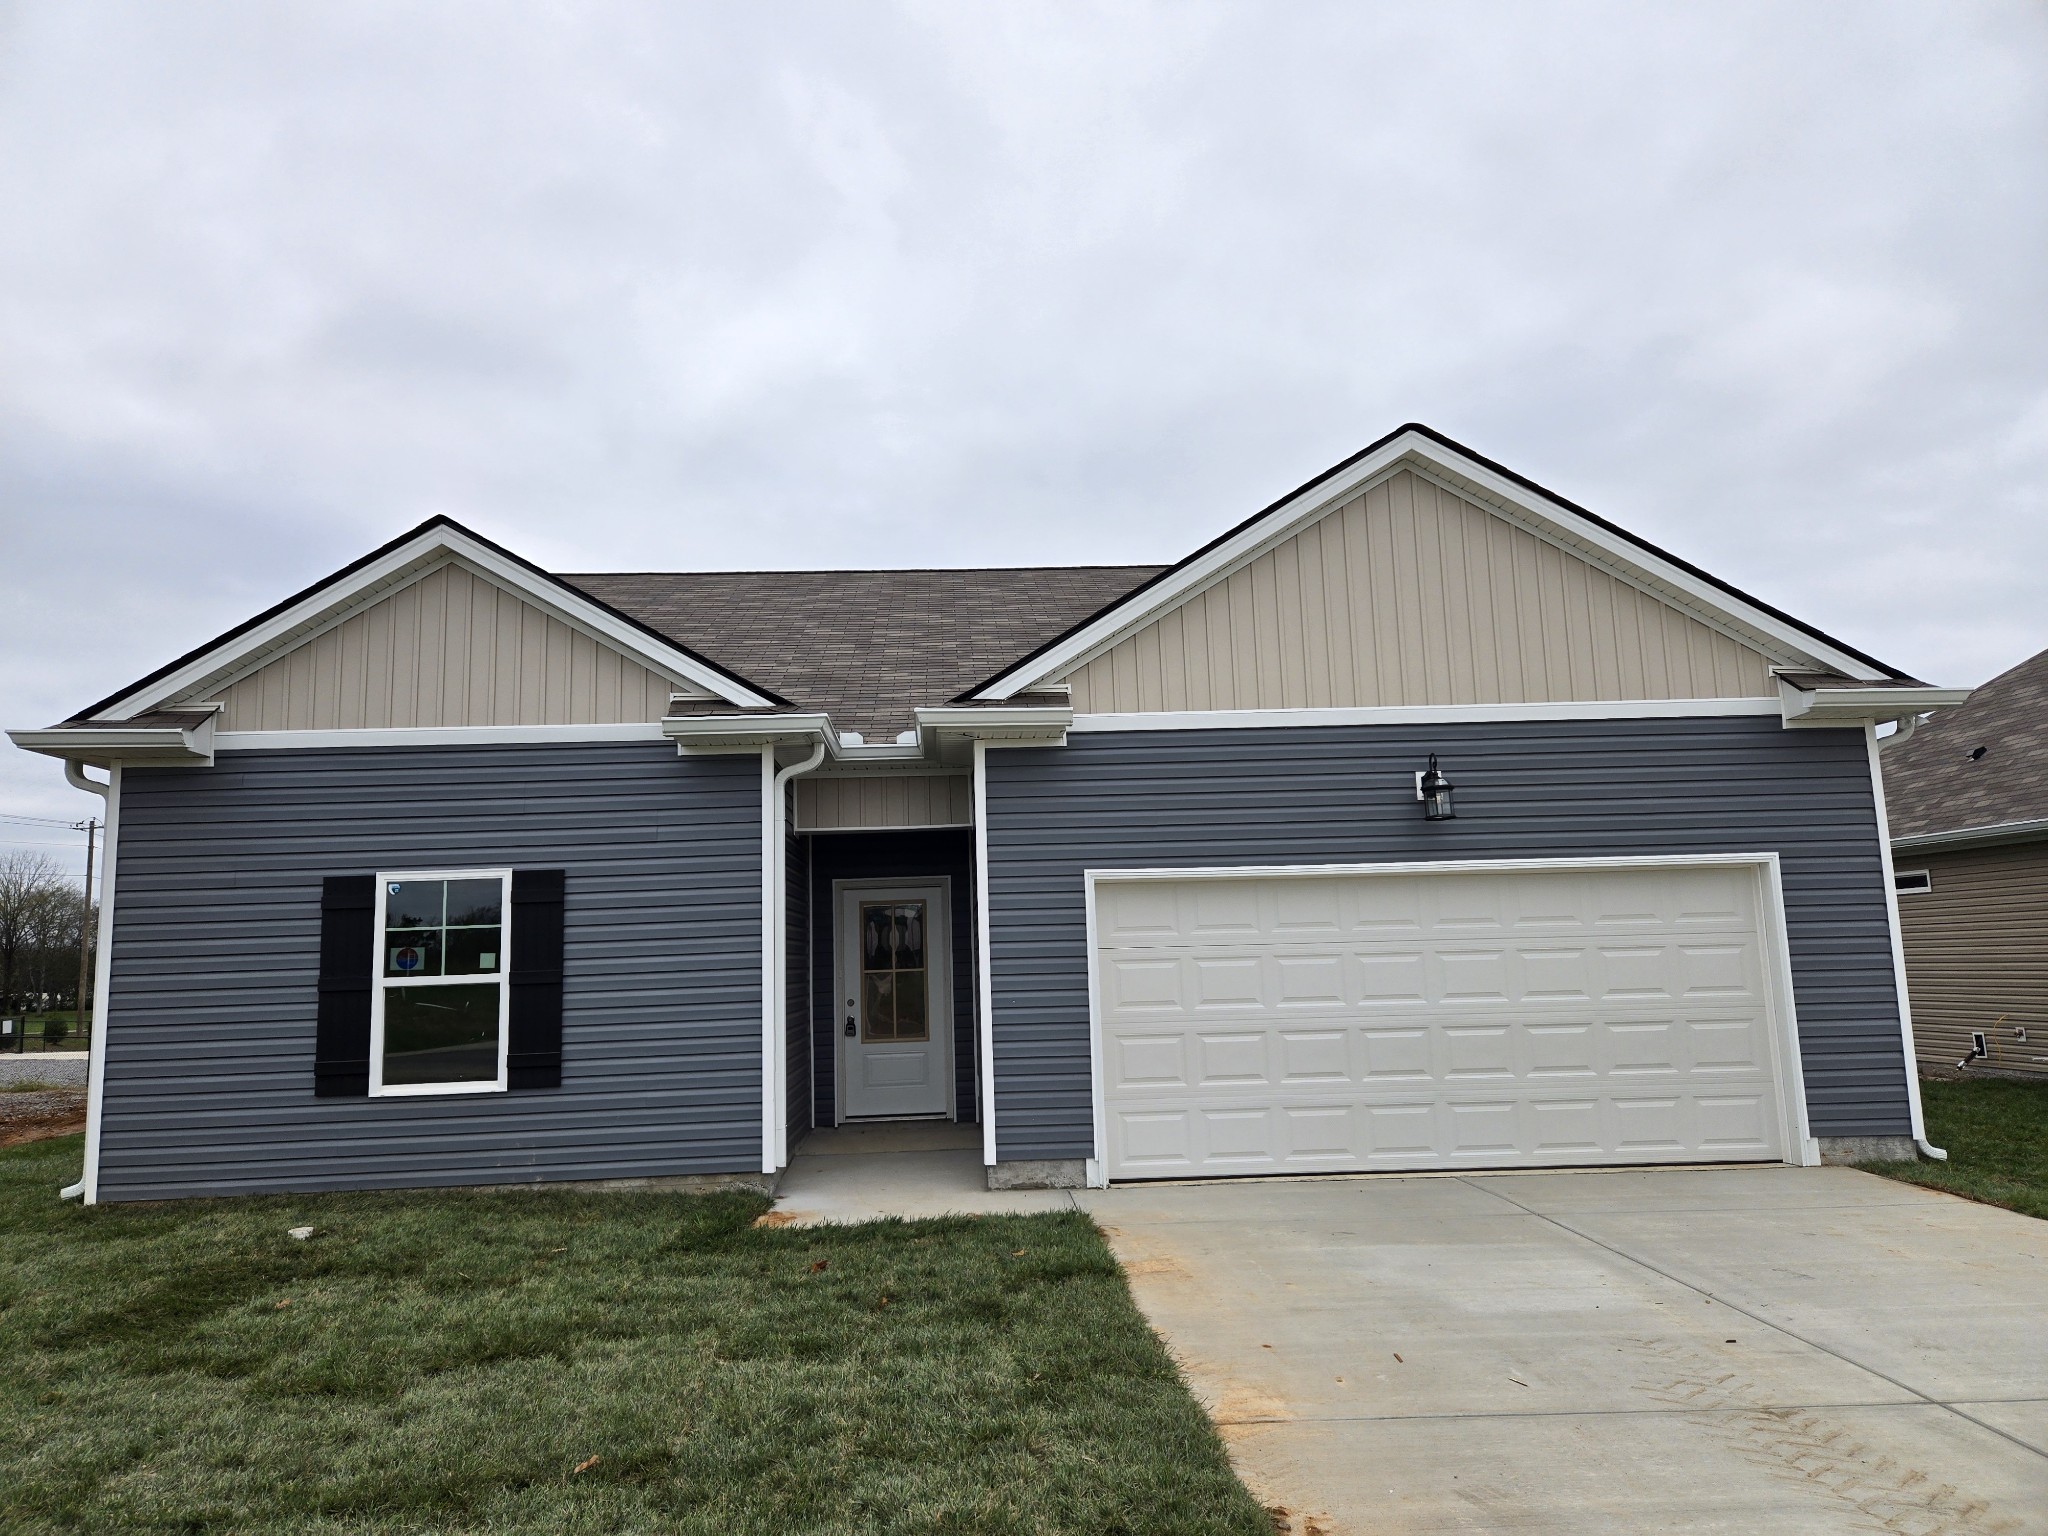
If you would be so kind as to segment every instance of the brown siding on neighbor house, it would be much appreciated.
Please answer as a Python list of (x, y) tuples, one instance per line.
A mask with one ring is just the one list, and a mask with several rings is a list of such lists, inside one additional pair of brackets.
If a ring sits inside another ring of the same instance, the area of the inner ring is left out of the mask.
[(673, 683), (457, 562), (430, 572), (216, 693), (226, 706), (219, 729), (236, 731), (632, 723), (658, 720), (666, 713)]
[(797, 829), (803, 832), (904, 829), (963, 826), (972, 823), (972, 780), (965, 775), (874, 774), (833, 777), (808, 776), (797, 779)]
[(1101, 713), (1775, 696), (1770, 658), (1426, 478), (1405, 471), (1361, 494), (1069, 674), (1076, 712)]
[(1971, 1051), (1971, 1031), (1984, 1031), (1991, 1054), (1982, 1066), (2048, 1075), (2048, 841), (1941, 853), (1894, 852), (1898, 872), (1928, 871), (1932, 889), (1898, 896), (1917, 1055), (1923, 1065), (1952, 1068)]

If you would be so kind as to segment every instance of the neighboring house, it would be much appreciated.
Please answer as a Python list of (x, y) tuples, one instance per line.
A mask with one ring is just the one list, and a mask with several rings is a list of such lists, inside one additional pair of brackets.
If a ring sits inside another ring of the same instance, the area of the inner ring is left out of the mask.
[(1960, 708), (1927, 721), (1903, 739), (1885, 744), (1882, 755), (1916, 1044), (1922, 1066), (1950, 1072), (1967, 1061), (1972, 1069), (2048, 1075), (2048, 651), (1986, 683)]
[(1921, 1127), (1875, 763), (1874, 724), (1958, 703), (1423, 428), (1408, 426), (1343, 462), (1169, 568), (554, 575), (440, 517), (55, 727), (10, 733), (25, 748), (109, 769), (107, 877), (85, 1198), (703, 1175), (771, 1180), (812, 1126), (909, 1115), (977, 1121), (995, 1185), (1243, 1174), (1912, 1156)]

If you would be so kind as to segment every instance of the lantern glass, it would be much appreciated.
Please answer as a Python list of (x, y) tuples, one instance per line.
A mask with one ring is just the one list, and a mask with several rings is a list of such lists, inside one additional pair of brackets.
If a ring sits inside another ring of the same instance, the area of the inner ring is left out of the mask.
[(1454, 819), (1453, 794), (1454, 786), (1439, 768), (1436, 755), (1431, 753), (1427, 769), (1420, 775), (1418, 786), (1426, 820), (1435, 821)]

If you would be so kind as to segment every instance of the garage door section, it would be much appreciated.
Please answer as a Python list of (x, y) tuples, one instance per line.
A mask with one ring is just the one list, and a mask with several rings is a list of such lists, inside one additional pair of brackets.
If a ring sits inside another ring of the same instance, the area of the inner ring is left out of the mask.
[(1785, 1136), (1757, 873), (1751, 865), (1616, 869), (1098, 879), (1095, 907), (1097, 1009), (1110, 1177), (1132, 1178), (1386, 1169), (1482, 1168), (1782, 1159)]

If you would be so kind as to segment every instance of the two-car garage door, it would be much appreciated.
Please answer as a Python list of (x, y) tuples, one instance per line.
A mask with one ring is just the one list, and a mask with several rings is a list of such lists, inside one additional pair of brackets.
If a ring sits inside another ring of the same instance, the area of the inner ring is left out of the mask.
[(1113, 1179), (1329, 1171), (1783, 1159), (1787, 1138), (1772, 984), (1776, 959), (1755, 865), (1714, 863), (1648, 867), (1097, 878), (1095, 904), (1097, 1024), (1108, 1173)]

